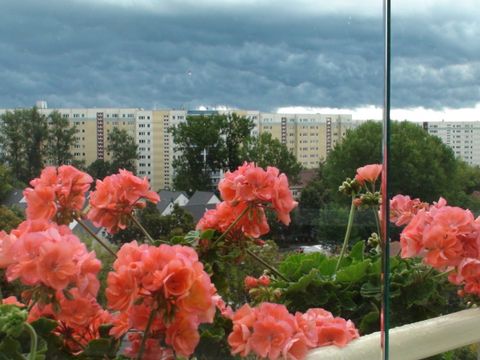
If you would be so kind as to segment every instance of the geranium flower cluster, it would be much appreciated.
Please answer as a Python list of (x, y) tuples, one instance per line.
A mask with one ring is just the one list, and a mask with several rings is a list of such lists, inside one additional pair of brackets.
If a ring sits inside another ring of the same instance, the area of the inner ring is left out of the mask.
[[(65, 346), (74, 353), (80, 352), (85, 345), (91, 340), (99, 337), (99, 326), (110, 322), (110, 315), (97, 303), (96, 298), (100, 284), (97, 278), (101, 265), (94, 252), (88, 252), (86, 247), (71, 231), (68, 227), (44, 220), (26, 220), (9, 234), (0, 231), (0, 268), (6, 268), (6, 277), (9, 282), (18, 279), (25, 285), (32, 286), (36, 288), (25, 290), (22, 294), (26, 304), (31, 306), (29, 313), (28, 321), (32, 322), (43, 316), (55, 319), (59, 325), (54, 331), (57, 335), (61, 335)], [(25, 306), (12, 298), (8, 301), (19, 306)]]
[[(112, 334), (119, 337), (129, 330), (146, 331), (150, 316), (153, 316), (148, 336), (151, 341), (147, 342), (145, 356), (159, 352), (161, 341), (172, 347), (177, 355), (188, 357), (192, 354), (199, 340), (198, 326), (202, 323), (212, 323), (216, 307), (216, 290), (198, 257), (197, 253), (190, 247), (162, 245), (158, 247), (138, 244), (134, 241), (128, 244), (123, 245), (113, 266), (114, 271), (108, 274), (106, 295), (109, 307), (119, 312), (113, 323)], [(127, 354), (133, 357), (140, 338), (136, 335), (129, 335), (133, 343)], [(162, 350), (166, 355), (170, 352)]]
[(427, 209), (420, 209), (413, 217), (401, 234), (400, 240), (402, 249), (401, 257), (423, 256), (424, 262), (441, 271), (453, 270), (448, 279), (454, 284), (463, 286), (466, 293), (480, 295), (480, 218), (475, 219), (471, 212), (458, 207), (447, 206), (445, 199), (441, 199), (438, 203), (431, 206)]
[(319, 308), (310, 309), (304, 314), (298, 312), (294, 315), (290, 314), (284, 305), (269, 303), (262, 303), (253, 309), (247, 304), (238, 309), (232, 317), (233, 325), (233, 330), (227, 339), (233, 354), (245, 357), (252, 353), (260, 357), (272, 360), (281, 359), (294, 359), (299, 360), (305, 358), (308, 350), (315, 347), (331, 345), (344, 346), (352, 340), (359, 337), (359, 333), (352, 322), (339, 317), (335, 317), (329, 312)]
[(112, 317), (110, 313), (102, 308), (98, 303), (95, 297), (90, 294), (82, 295), (76, 287), (68, 291), (69, 299), (60, 291), (55, 294), (57, 307), (51, 303), (47, 305), (35, 304), (31, 309), (29, 313), (28, 321), (32, 322), (42, 317), (52, 318), (58, 322), (58, 326), (54, 331), (54, 333), (61, 336), (66, 347), (73, 353), (80, 353), (89, 341), (96, 339), (100, 337), (100, 326), (111, 323)]
[(71, 231), (67, 226), (60, 225), (42, 220), (26, 220), (9, 234), (0, 232), (0, 268), (6, 268), (6, 276), (8, 281), (19, 279), (23, 284), (31, 286), (40, 285), (59, 291), (73, 287), (76, 287), (81, 295), (89, 294), (96, 296), (99, 286), (97, 276), (102, 264), (97, 260), (94, 252), (88, 252), (86, 247)]
[(289, 188), (287, 176), (274, 167), (268, 167), (266, 171), (252, 163), (245, 163), (233, 172), (227, 172), (219, 184), (219, 189), (221, 196), (224, 201), (217, 205), (216, 209), (208, 210), (198, 224), (197, 229), (203, 230), (209, 228), (215, 229), (222, 232), (226, 231), (233, 222), (246, 213), (238, 222), (234, 230), (238, 230), (250, 237), (257, 238), (269, 232), (269, 227), (265, 214), (265, 207), (270, 206), (276, 213), (278, 219), (287, 226), (290, 222), (290, 213), (298, 204), (293, 198)]
[(400, 195), (400, 194), (393, 197), (390, 201), (390, 221), (394, 223), (398, 226), (407, 225), (417, 213), (422, 209), (428, 210), (430, 204), (423, 202), (417, 198), (411, 200), (410, 196)]
[(160, 199), (159, 195), (155, 192), (149, 190), (150, 187), (147, 178), (138, 178), (129, 171), (125, 170), (119, 170), (120, 173), (105, 177), (103, 181), (98, 179), (96, 182), (96, 190), (91, 193), (90, 200), (90, 210), (87, 217), (97, 226), (106, 228), (109, 233), (113, 234), (117, 232), (121, 229), (125, 229), (128, 223), (130, 215), (134, 209), (144, 208), (146, 205), (146, 199), (156, 204)]
[(40, 177), (35, 179), (30, 182), (32, 188), (28, 188), (23, 191), (27, 202), (26, 214), (29, 219), (34, 220), (38, 219), (49, 220), (53, 219), (60, 224), (69, 224), (78, 212), (82, 211), (85, 200), (85, 193), (88, 191), (93, 180), (91, 176), (69, 165), (63, 165), (58, 168), (58, 170), (54, 167), (47, 167), (42, 170)]

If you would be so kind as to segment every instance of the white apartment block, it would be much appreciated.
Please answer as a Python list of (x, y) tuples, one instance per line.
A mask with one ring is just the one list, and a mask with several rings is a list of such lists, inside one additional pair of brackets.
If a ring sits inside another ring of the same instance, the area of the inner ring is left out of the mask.
[[(78, 131), (72, 151), (77, 160), (83, 160), (87, 166), (98, 159), (110, 160), (111, 156), (108, 150), (108, 134), (114, 128), (125, 129), (135, 140), (138, 146), (137, 175), (141, 177), (147, 177), (155, 190), (172, 188), (174, 175), (173, 160), (181, 154), (175, 151), (175, 145), (169, 129), (185, 122), (187, 116), (234, 113), (251, 119), (254, 124), (251, 135), (256, 136), (266, 131), (287, 146), (305, 168), (316, 168), (326, 157), (331, 150), (345, 135), (347, 129), (353, 128), (356, 124), (350, 115), (326, 114), (287, 114), (265, 113), (253, 110), (203, 111), (192, 111), (167, 109), (161, 110), (146, 110), (139, 108), (66, 108), (48, 109), (45, 102), (37, 105), (40, 113), (47, 116), (56, 110), (73, 125), (77, 125)], [(1, 114), (15, 109), (0, 109)], [(221, 177), (223, 173), (215, 174), (214, 179)]]
[(440, 121), (436, 122), (424, 122), (423, 127), (429, 134), (434, 135), (440, 138), (444, 144), (448, 146), (453, 150), (456, 157), (460, 158), (471, 165), (480, 165), (480, 121), (468, 122), (453, 122)]

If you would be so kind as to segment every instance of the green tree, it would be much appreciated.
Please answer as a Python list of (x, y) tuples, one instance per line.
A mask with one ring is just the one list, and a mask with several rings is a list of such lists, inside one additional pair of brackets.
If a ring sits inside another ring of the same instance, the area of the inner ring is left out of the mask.
[[(167, 240), (174, 236), (187, 234), (191, 230), (195, 229), (195, 226), (192, 215), (187, 212), (182, 208), (175, 204), (172, 213), (169, 215), (161, 216), (155, 204), (148, 202), (145, 208), (138, 212), (138, 218), (142, 225), (154, 239), (158, 239)], [(131, 241), (131, 239), (145, 239), (144, 235), (133, 223), (130, 227), (113, 235), (112, 240), (116, 243), (122, 243)]]
[(8, 167), (2, 164), (0, 164), (0, 202), (4, 200), (8, 195), (13, 188), (12, 183), (13, 185), (13, 180), (11, 174), (11, 173)]
[(324, 164), (322, 163), (319, 167), (317, 173), (310, 183), (309, 183), (302, 189), (299, 204), (300, 207), (304, 209), (318, 209), (323, 206), (329, 202), (329, 195), (327, 187), (325, 183), (323, 174), (324, 170)]
[(248, 161), (253, 161), (258, 165), (265, 168), (268, 166), (275, 166), (282, 172), (286, 174), (289, 180), (290, 184), (294, 184), (298, 182), (300, 173), (302, 166), (297, 160), (294, 154), (290, 152), (285, 144), (281, 143), (278, 139), (274, 139), (270, 133), (263, 133), (258, 137), (254, 138), (247, 146), (243, 148), (243, 158)]
[(211, 190), (213, 187), (211, 174), (218, 171), (224, 167), (225, 157), (225, 141), (221, 136), (222, 128), (225, 124), (223, 116), (214, 115), (212, 116), (187, 116), (186, 122), (180, 124), (176, 127), (171, 129), (176, 146), (175, 150), (180, 152), (180, 155), (174, 160), (173, 165), (175, 172), (174, 185), (175, 189), (193, 192), (196, 190)]
[(12, 171), (13, 176), (18, 180), (27, 183), (33, 178), (38, 176), (44, 165), (45, 155), (45, 147), (48, 137), (47, 121), (45, 116), (39, 113), (37, 108), (17, 110), (3, 114), (0, 123), (0, 136), (2, 151), (2, 160), (9, 165)]
[(22, 179), (26, 171), (26, 155), (25, 139), (21, 125), (25, 110), (16, 110), (13, 112), (7, 112), (1, 116), (0, 123), (0, 133), (1, 153), (2, 161), (6, 163), (10, 167), (13, 176), (17, 179)]
[[(391, 195), (400, 193), (416, 197), (429, 202), (435, 201), (441, 196), (454, 203), (459, 201), (463, 190), (464, 182), (460, 177), (461, 162), (455, 158), (452, 150), (437, 137), (430, 135), (419, 126), (405, 121), (406, 122), (393, 122), (391, 128), (392, 132), (390, 160), (390, 181)], [(347, 132), (345, 139), (333, 149), (327, 158), (324, 169), (324, 175), (326, 187), (335, 191), (346, 177), (353, 177), (358, 167), (371, 163), (381, 163), (381, 145), (382, 125), (377, 122), (369, 121), (353, 130)]]
[(10, 232), (11, 230), (16, 228), (23, 220), (21, 216), (19, 214), (5, 206), (0, 206), (0, 231)]
[(107, 151), (111, 153), (112, 160), (111, 164), (112, 168), (112, 172), (116, 172), (120, 169), (125, 169), (135, 173), (135, 162), (137, 158), (137, 149), (138, 147), (135, 143), (135, 139), (124, 129), (114, 128), (108, 136), (109, 143), (107, 147)]
[(239, 116), (235, 113), (227, 116), (223, 120), (225, 124), (222, 130), (222, 134), (225, 138), (225, 143), (227, 154), (226, 161), (227, 159), (226, 167), (231, 171), (233, 171), (239, 167), (243, 162), (242, 149), (249, 141), (251, 137), (251, 132), (254, 127), (253, 121), (244, 117)]
[(75, 125), (70, 126), (68, 119), (62, 117), (62, 115), (57, 111), (53, 111), (48, 118), (49, 123), (48, 134), (49, 132), (47, 147), (47, 154), (49, 163), (56, 166), (60, 166), (66, 164), (72, 164), (74, 157), (71, 150), (77, 143), (75, 134), (79, 131), (78, 130)]
[(93, 162), (87, 167), (87, 171), (96, 181), (96, 179), (100, 179), (101, 180), (107, 176), (112, 174), (112, 164), (108, 161), (106, 161), (102, 159), (98, 159)]
[(212, 190), (214, 186), (212, 179), (212, 174), (217, 173), (221, 170), (227, 169), (234, 170), (243, 162), (241, 149), (248, 140), (254, 125), (252, 121), (235, 113), (230, 115), (188, 116), (185, 123), (181, 123), (177, 127), (170, 129), (173, 135), (176, 146), (175, 150), (181, 154), (173, 163), (175, 171), (174, 185), (175, 189), (191, 192), (198, 190)]
[(45, 164), (46, 144), (48, 140), (48, 133), (47, 118), (38, 112), (38, 110), (35, 106), (32, 110), (26, 110), (25, 116), (21, 124), (23, 133), (25, 137), (26, 149), (26, 177), (21, 180), (27, 182), (36, 177), (38, 177)]

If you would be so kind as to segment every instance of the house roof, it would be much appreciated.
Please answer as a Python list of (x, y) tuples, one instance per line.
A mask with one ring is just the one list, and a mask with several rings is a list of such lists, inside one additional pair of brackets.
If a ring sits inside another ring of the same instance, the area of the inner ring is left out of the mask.
[(203, 216), (206, 211), (210, 209), (213, 209), (217, 206), (214, 204), (203, 204), (191, 205), (187, 204), (187, 205), (183, 207), (184, 210), (191, 214), (195, 222), (198, 222)]
[(178, 197), (182, 195), (186, 197), (188, 199), (187, 195), (183, 192), (179, 191), (159, 190), (160, 201), (156, 204), (156, 206), (160, 213), (164, 213), (162, 212), (167, 208), (170, 203), (175, 202), (175, 201)]
[(216, 196), (213, 192), (203, 191), (196, 191), (191, 197), (188, 202), (187, 206), (194, 205), (206, 205), (210, 199), (214, 196), (216, 197)]

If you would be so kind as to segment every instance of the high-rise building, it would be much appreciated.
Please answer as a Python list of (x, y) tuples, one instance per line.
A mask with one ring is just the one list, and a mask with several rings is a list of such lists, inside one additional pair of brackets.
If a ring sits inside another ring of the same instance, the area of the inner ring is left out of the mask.
[(457, 122), (438, 121), (434, 122), (424, 122), (423, 125), (424, 129), (430, 134), (439, 137), (443, 143), (450, 147), (458, 158), (462, 159), (470, 165), (480, 165), (480, 122)]
[[(108, 135), (115, 128), (124, 129), (134, 138), (138, 148), (138, 156), (136, 164), (137, 175), (147, 177), (155, 190), (172, 188), (174, 175), (173, 162), (178, 156), (170, 129), (185, 121), (187, 116), (235, 113), (240, 116), (245, 116), (253, 121), (252, 135), (257, 136), (265, 132), (272, 134), (272, 137), (284, 143), (306, 169), (316, 168), (323, 161), (331, 150), (345, 136), (346, 130), (354, 127), (356, 123), (352, 121), (351, 115), (328, 114), (288, 114), (264, 113), (253, 110), (190, 110), (192, 111), (167, 109), (153, 110), (146, 110), (139, 108), (68, 108), (48, 109), (44, 101), (37, 111), (46, 116), (56, 110), (73, 125), (77, 126), (76, 143), (72, 145), (72, 152), (76, 160), (83, 161), (87, 166), (98, 159), (111, 160), (111, 155), (108, 151)], [(222, 176), (222, 172), (213, 176), (218, 180)], [(14, 109), (0, 109), (1, 114)]]
[(289, 114), (267, 113), (259, 113), (259, 133), (267, 132), (287, 146), (290, 151), (294, 154), (303, 167), (309, 169), (318, 167), (321, 161), (325, 160), (328, 154), (336, 144), (340, 142), (345, 135), (347, 129), (352, 129), (355, 125), (351, 115), (327, 114)]

